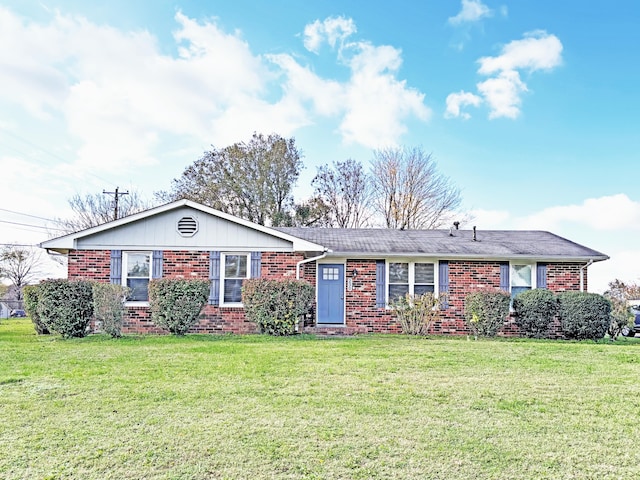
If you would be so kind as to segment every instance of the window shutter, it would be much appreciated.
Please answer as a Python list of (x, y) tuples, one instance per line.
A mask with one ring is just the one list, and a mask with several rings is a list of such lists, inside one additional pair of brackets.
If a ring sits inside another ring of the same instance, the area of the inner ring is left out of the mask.
[(376, 260), (376, 308), (385, 308), (386, 273), (386, 265), (385, 260)]
[(536, 278), (537, 288), (546, 289), (547, 287), (547, 263), (538, 263), (537, 266)]
[(219, 305), (220, 301), (220, 251), (210, 251), (209, 270), (209, 278), (211, 282), (210, 287), (209, 304), (214, 305)]
[(110, 284), (122, 284), (122, 250), (111, 250), (110, 257)]
[(260, 278), (261, 274), (261, 252), (257, 251), (251, 253), (251, 278)]
[(448, 299), (449, 287), (449, 263), (445, 260), (441, 260), (439, 263), (439, 295), (442, 296), (442, 308), (447, 309), (449, 305)]
[(154, 250), (152, 256), (152, 278), (155, 279), (162, 278), (163, 250)]
[(508, 293), (510, 289), (510, 267), (509, 262), (501, 262), (500, 265), (500, 289)]

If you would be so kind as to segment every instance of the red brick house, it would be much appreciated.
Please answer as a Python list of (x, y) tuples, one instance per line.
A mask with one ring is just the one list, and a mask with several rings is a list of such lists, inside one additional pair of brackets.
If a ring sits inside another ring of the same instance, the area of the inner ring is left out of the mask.
[[(203, 312), (204, 317), (191, 331), (201, 333), (247, 333), (256, 331), (255, 325), (245, 320), (240, 294), (243, 280), (249, 278), (300, 278), (316, 286), (316, 302), (313, 314), (305, 322), (305, 330), (348, 333), (399, 333), (399, 326), (387, 305), (390, 299), (408, 292), (417, 294), (429, 291), (447, 298), (440, 321), (433, 326), (433, 333), (466, 333), (464, 318), (464, 297), (469, 292), (482, 287), (497, 287), (514, 294), (532, 288), (547, 288), (554, 291), (587, 289), (587, 267), (594, 262), (609, 259), (606, 255), (548, 232), (538, 231), (412, 230), (304, 228), (272, 228), (259, 225), (187, 200), (181, 200), (82, 231), (43, 242), (40, 247), (68, 255), (68, 277), (124, 284), (131, 288), (124, 331), (143, 333), (162, 332), (151, 322), (148, 305), (148, 284), (152, 278), (175, 277), (207, 279), (211, 284), (209, 301)], [(507, 319), (505, 331), (514, 328)]]

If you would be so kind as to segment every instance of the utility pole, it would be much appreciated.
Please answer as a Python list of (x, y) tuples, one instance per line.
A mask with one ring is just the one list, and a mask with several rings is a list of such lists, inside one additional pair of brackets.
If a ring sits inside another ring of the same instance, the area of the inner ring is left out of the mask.
[(126, 195), (130, 194), (129, 193), (128, 191), (123, 192), (119, 192), (119, 187), (116, 187), (114, 192), (109, 192), (105, 190), (101, 193), (105, 194), (114, 195), (114, 220), (118, 220), (118, 210), (119, 196)]

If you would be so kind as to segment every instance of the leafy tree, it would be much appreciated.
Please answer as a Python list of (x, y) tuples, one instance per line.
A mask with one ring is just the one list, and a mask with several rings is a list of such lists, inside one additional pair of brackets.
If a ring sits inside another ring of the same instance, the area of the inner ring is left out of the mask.
[(179, 178), (173, 180), (171, 193), (158, 193), (159, 197), (171, 200), (186, 198), (262, 225), (279, 225), (288, 223), (293, 205), (292, 190), (302, 168), (301, 155), (296, 146), (294, 139), (285, 139), (275, 133), (266, 137), (261, 134), (254, 133), (250, 141), (237, 143), (224, 148), (209, 151), (187, 168)]
[(458, 188), (453, 185), (449, 178), (438, 172), (436, 163), (431, 154), (427, 154), (420, 148), (390, 148), (375, 151), (372, 163), (372, 177), (374, 196), (374, 205), (378, 213), (382, 215), (386, 227), (396, 229), (437, 229), (452, 219), (451, 214), (460, 206), (461, 198)]
[(0, 252), (0, 277), (10, 281), (14, 288), (17, 301), (23, 300), (22, 292), (22, 288), (30, 283), (34, 282), (42, 274), (40, 269), (42, 261), (41, 250), (22, 247), (15, 245), (5, 245)]
[(367, 226), (370, 215), (368, 207), (371, 191), (369, 178), (360, 163), (352, 159), (341, 162), (334, 162), (332, 167), (325, 165), (318, 168), (318, 173), (312, 181), (314, 189), (314, 196), (318, 201), (326, 206), (328, 226), (343, 228), (358, 228)]
[[(101, 193), (99, 194), (88, 194), (84, 196), (76, 194), (68, 200), (68, 204), (73, 212), (73, 216), (69, 218), (56, 220), (60, 227), (68, 233), (84, 230), (114, 220), (114, 199), (107, 195)], [(151, 207), (150, 203), (143, 200), (137, 191), (130, 191), (128, 194), (120, 196), (118, 202), (118, 217), (121, 218), (141, 211)]]
[(608, 333), (613, 340), (625, 329), (629, 327), (633, 320), (633, 316), (630, 310), (628, 301), (631, 299), (636, 299), (640, 298), (640, 285), (632, 284), (627, 284), (618, 279), (616, 279), (608, 284), (608, 289), (603, 295), (611, 302), (611, 322), (608, 331)]

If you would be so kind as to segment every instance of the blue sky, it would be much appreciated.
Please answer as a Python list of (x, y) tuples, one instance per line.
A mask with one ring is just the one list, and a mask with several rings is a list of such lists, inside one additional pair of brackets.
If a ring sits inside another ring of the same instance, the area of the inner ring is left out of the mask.
[(489, 0), (368, 2), (330, 1), (136, 1), (0, 0), (0, 160), (4, 203), (0, 215), (0, 242), (38, 243), (48, 237), (43, 229), (25, 225), (54, 225), (42, 219), (68, 216), (67, 199), (74, 194), (100, 193), (104, 189), (136, 189), (147, 197), (164, 188), (211, 145), (222, 147), (248, 138), (254, 131), (295, 137), (306, 163), (295, 193), (299, 200), (310, 194), (309, 184), (319, 165), (352, 158), (368, 165), (373, 149), (393, 145), (420, 146), (436, 158), (440, 170), (461, 189), (464, 210), (473, 214), (477, 229), (545, 229), (608, 254), (612, 259), (590, 267), (590, 290), (601, 292), (614, 277), (640, 283), (639, 93), (640, 4), (634, 1), (533, 1), (494, 2)]

